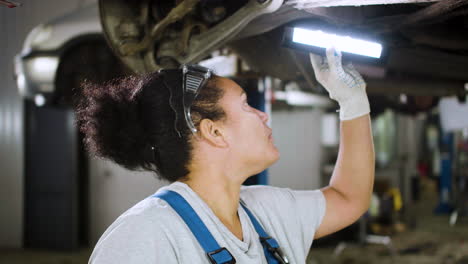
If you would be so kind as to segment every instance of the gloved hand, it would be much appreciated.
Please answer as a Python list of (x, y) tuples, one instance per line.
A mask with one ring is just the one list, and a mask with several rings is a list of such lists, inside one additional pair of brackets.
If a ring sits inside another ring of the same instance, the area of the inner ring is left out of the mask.
[(333, 48), (328, 48), (326, 52), (326, 59), (320, 56), (310, 53), (310, 58), (315, 74), (317, 80), (330, 93), (330, 98), (336, 100), (340, 106), (340, 120), (350, 120), (364, 115), (370, 112), (370, 108), (369, 103), (365, 89), (366, 85), (361, 75), (354, 68), (351, 64), (344, 67), (342, 65), (341, 52)]

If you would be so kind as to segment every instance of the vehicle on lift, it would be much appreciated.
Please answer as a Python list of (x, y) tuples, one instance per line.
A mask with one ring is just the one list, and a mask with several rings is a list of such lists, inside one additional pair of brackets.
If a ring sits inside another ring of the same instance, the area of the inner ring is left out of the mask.
[(130, 73), (119, 61), (109, 48), (102, 33), (102, 29), (99, 19), (98, 5), (94, 4), (36, 26), (27, 36), (20, 53), (15, 56), (15, 75), (19, 93), (23, 98), (34, 101), (39, 106), (46, 104), (69, 106), (73, 103), (73, 94), (78, 91), (79, 84), (84, 79), (95, 81), (103, 81)]
[[(99, 0), (99, 6), (93, 5), (38, 26), (29, 34), (21, 54), (16, 57), (16, 69), (19, 90), (27, 98), (34, 98), (39, 94), (44, 94), (47, 100), (54, 102), (64, 97), (69, 98), (71, 93), (64, 87), (77, 87), (80, 78), (86, 78), (98, 71), (102, 78), (133, 72), (142, 73), (169, 67), (177, 67), (183, 63), (195, 63), (211, 57), (217, 49), (228, 48), (248, 64), (249, 68), (260, 76), (267, 75), (278, 78), (286, 82), (296, 82), (304, 92), (325, 93), (315, 77), (306, 53), (282, 47), (281, 43), (285, 27), (305, 22), (316, 27), (324, 27), (354, 34), (362, 34), (381, 40), (386, 50), (385, 59), (377, 63), (358, 62), (354, 65), (365, 76), (373, 110), (375, 114), (388, 107), (408, 113), (428, 110), (436, 105), (440, 96), (455, 95), (464, 100), (467, 93), (468, 73), (465, 69), (468, 65), (468, 41), (465, 35), (468, 1), (450, 0), (443, 1), (427, 0), (349, 0), (345, 1), (327, 0), (279, 0), (201, 1), (195, 0), (159, 1), (147, 0), (143, 1)], [(104, 37), (115, 55), (111, 55), (104, 44)]]

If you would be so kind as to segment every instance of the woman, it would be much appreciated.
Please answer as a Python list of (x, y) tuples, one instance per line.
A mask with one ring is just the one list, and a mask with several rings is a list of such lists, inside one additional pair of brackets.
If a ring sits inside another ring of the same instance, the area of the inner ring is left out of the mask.
[[(313, 240), (339, 230), (355, 222), (368, 208), (374, 177), (374, 156), (369, 113), (369, 105), (362, 77), (350, 66), (342, 67), (340, 52), (328, 48), (326, 60), (314, 55), (310, 56), (317, 80), (330, 92), (330, 97), (338, 101), (340, 105), (341, 133), (339, 155), (329, 186), (319, 190), (301, 191), (265, 186), (240, 186), (248, 177), (264, 170), (280, 158), (271, 136), (271, 130), (267, 125), (268, 115), (249, 106), (244, 90), (230, 79), (215, 76), (202, 69), (168, 70), (153, 73), (140, 77), (130, 77), (98, 87), (89, 84), (85, 86), (85, 98), (78, 110), (79, 123), (89, 149), (102, 157), (108, 158), (130, 169), (142, 168), (155, 171), (159, 177), (168, 180), (171, 184), (158, 190), (157, 194), (143, 200), (119, 217), (100, 238), (90, 259), (90, 263), (272, 263), (304, 263)], [(207, 228), (201, 233), (210, 234), (221, 250), (207, 254), (204, 244), (189, 225), (196, 217)], [(194, 214), (187, 220), (165, 196), (169, 193), (176, 194), (188, 203)], [(277, 242), (281, 250), (274, 246), (268, 250), (258, 226)], [(215, 261), (222, 253), (224, 260)]]

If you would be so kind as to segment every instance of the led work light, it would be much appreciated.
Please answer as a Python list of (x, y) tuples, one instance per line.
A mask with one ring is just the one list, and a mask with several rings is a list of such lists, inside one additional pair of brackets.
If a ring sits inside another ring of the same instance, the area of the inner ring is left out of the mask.
[(324, 56), (326, 48), (333, 46), (340, 50), (346, 58), (346, 53), (355, 57), (355, 55), (364, 56), (373, 59), (380, 59), (382, 54), (382, 45), (373, 41), (355, 38), (350, 36), (340, 35), (323, 31), (318, 29), (310, 29), (303, 27), (287, 27), (283, 39), (283, 46), (315, 53)]

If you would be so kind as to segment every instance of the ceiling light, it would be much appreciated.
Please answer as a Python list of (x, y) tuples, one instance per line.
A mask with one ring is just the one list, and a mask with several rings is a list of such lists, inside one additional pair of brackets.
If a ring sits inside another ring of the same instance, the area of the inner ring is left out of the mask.
[(36, 106), (41, 107), (45, 105), (46, 101), (45, 97), (41, 94), (37, 94), (34, 98), (34, 103), (35, 101)]

